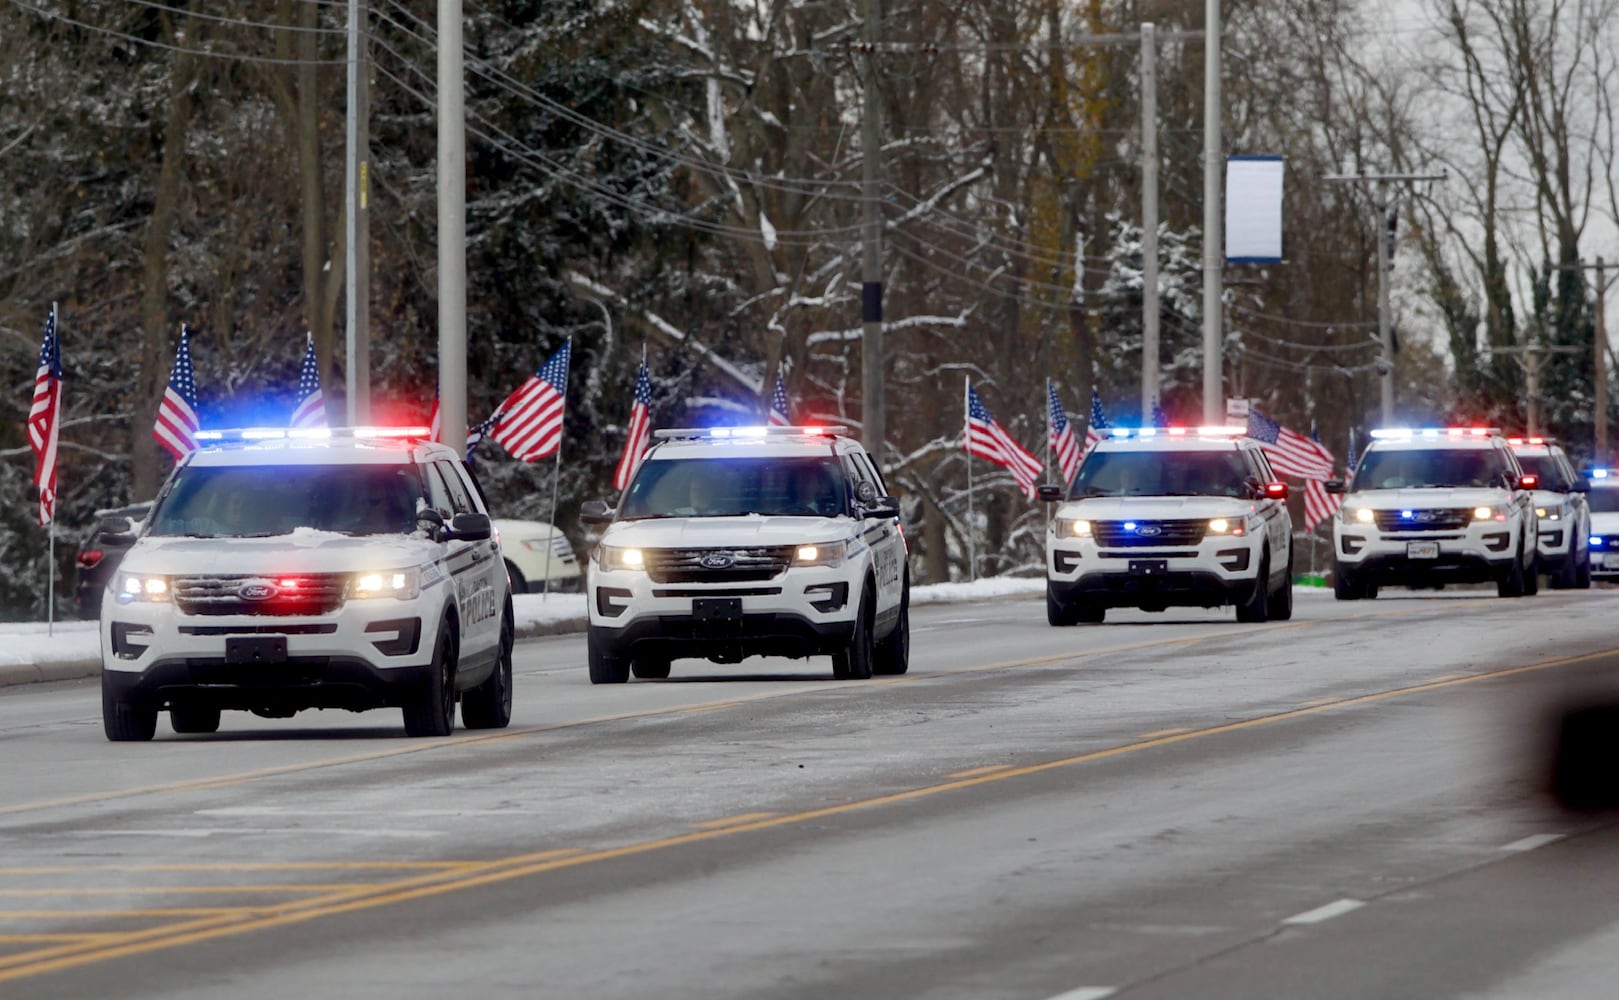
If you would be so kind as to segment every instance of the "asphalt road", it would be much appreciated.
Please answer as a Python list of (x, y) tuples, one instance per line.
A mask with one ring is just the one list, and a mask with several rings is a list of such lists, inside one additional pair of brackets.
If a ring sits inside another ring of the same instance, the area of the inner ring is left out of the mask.
[(1224, 612), (1116, 613), (1104, 627), (1048, 628), (1039, 602), (1022, 600), (917, 609), (910, 675), (834, 683), (825, 659), (721, 666), (677, 660), (671, 681), (591, 687), (578, 635), (520, 643), (513, 727), (429, 742), (405, 739), (396, 713), (313, 713), (282, 721), (229, 714), (219, 735), (117, 745), (103, 741), (93, 682), (34, 685), (0, 690), (0, 997), (406, 997), (451, 994), (571, 998), (942, 998), (1607, 996), (1619, 964), (1618, 822), (1552, 809), (1543, 793), (1547, 708), (1619, 678), (1618, 591), (1595, 590), (1504, 601), (1482, 593), (1391, 596), (1355, 604), (1301, 597), (1293, 623), (1243, 627)]

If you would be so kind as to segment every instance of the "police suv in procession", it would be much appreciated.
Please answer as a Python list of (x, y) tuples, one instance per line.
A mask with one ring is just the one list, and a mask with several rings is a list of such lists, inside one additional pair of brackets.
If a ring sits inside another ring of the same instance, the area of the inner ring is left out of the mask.
[(294, 430), (199, 431), (199, 447), (180, 461), (160, 491), (143, 527), (110, 580), (100, 614), (104, 733), (114, 741), (149, 740), (164, 709), (176, 734), (216, 732), (223, 710), (241, 710), (283, 719), (303, 710), (399, 708), (410, 736), (442, 736), (451, 732), (457, 701), (467, 728), (504, 728), (511, 718), (514, 623), (507, 573), (481, 492), (454, 450), (426, 439), (427, 429), (362, 428)]
[(1286, 503), (1289, 488), (1279, 481), (1261, 447), (1242, 427), (1114, 428), (1086, 454), (1069, 489), (1051, 485), (1039, 487), (1040, 499), (1058, 504), (1050, 519), (1046, 542), (1047, 618), (1053, 627), (1102, 622), (1108, 609), (1126, 606), (1157, 613), (1169, 607), (1234, 607), (1241, 622), (1283, 621), (1292, 617), (1292, 524)]
[(907, 672), (909, 655), (909, 575), (899, 507), (865, 449), (839, 427), (718, 427), (659, 430), (615, 509), (595, 500), (580, 509), (583, 523), (605, 527), (587, 567), (587, 653), (590, 680), (597, 684), (669, 677), (673, 659), (693, 657), (734, 664), (751, 655), (830, 656), (834, 678), (851, 679)]

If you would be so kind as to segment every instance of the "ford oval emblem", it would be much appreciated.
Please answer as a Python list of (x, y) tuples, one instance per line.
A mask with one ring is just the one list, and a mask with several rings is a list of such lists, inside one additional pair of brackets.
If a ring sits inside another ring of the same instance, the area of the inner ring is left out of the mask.
[(1141, 536), (1154, 537), (1160, 535), (1162, 529), (1156, 525), (1141, 525), (1136, 529), (1136, 533)]
[(708, 552), (700, 558), (699, 565), (707, 569), (719, 570), (731, 568), (735, 560), (733, 554), (726, 552)]
[(1437, 515), (1433, 512), (1424, 510), (1415, 512), (1414, 519), (1421, 522), (1431, 522), (1435, 520)]
[(245, 601), (263, 601), (275, 597), (278, 593), (278, 588), (268, 583), (261, 582), (245, 583), (238, 588), (237, 595)]

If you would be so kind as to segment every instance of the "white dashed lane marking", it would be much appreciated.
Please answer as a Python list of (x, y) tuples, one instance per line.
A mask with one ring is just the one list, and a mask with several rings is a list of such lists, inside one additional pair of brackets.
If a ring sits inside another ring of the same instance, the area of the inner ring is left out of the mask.
[(1524, 852), (1531, 851), (1564, 838), (1562, 834), (1538, 834), (1529, 836), (1502, 846), (1500, 850), (1504, 852)]
[(1365, 905), (1362, 901), (1344, 898), (1325, 905), (1284, 919), (1281, 923), (1296, 925), (1306, 925), (1324, 922), (1357, 909)]

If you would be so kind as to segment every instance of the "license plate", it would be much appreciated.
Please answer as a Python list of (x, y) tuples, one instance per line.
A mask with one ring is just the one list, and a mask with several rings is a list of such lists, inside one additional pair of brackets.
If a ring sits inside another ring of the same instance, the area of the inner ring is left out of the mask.
[(1437, 559), (1439, 552), (1439, 544), (1435, 541), (1414, 541), (1407, 544), (1407, 557), (1413, 559)]
[(1131, 575), (1142, 576), (1161, 576), (1167, 574), (1168, 568), (1167, 560), (1158, 559), (1156, 560), (1130, 560), (1128, 570)]
[(284, 663), (287, 659), (287, 641), (284, 635), (270, 636), (227, 637), (225, 643), (225, 660), (229, 664)]
[(709, 623), (740, 623), (743, 617), (742, 598), (694, 598), (693, 603), (693, 616), (698, 622)]

